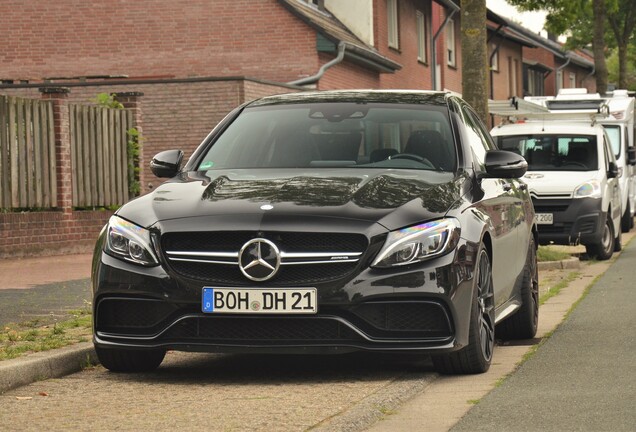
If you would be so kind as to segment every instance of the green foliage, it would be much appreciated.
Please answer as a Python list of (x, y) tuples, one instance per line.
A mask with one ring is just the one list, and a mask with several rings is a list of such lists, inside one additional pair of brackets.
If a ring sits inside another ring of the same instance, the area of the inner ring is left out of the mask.
[(136, 128), (131, 128), (127, 130), (128, 139), (127, 143), (128, 161), (129, 193), (131, 197), (135, 197), (139, 195), (141, 191), (139, 160), (139, 156), (140, 156), (142, 136)]
[(570, 258), (572, 257), (569, 253), (557, 250), (552, 248), (548, 246), (539, 246), (537, 252), (537, 258), (539, 262), (552, 261), (559, 261)]
[(94, 103), (105, 108), (124, 109), (123, 105), (115, 99), (115, 94), (103, 93), (99, 93), (96, 97), (91, 100)]

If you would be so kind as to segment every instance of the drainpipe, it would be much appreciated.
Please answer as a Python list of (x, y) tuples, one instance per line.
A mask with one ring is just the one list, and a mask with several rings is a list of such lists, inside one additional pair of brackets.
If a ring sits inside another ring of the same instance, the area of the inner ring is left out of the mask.
[(345, 52), (345, 43), (341, 41), (338, 45), (338, 53), (336, 57), (332, 60), (324, 64), (315, 75), (308, 77), (303, 78), (287, 83), (289, 85), (295, 85), (300, 86), (304, 85), (313, 84), (319, 81), (319, 79), (325, 74), (326, 70), (339, 63), (343, 60)]
[(437, 41), (442, 32), (448, 24), (448, 23), (455, 13), (459, 11), (459, 7), (451, 2), (452, 8), (449, 14), (448, 7), (446, 10), (448, 14), (440, 27), (433, 37), (432, 42), (432, 57), (431, 61), (432, 65), (431, 72), (432, 85), (435, 90), (439, 90), (436, 83), (437, 73), (436, 68), (437, 70)]
[[(561, 72), (564, 68), (568, 66), (568, 65), (571, 61), (571, 57), (567, 57), (566, 55), (567, 60), (564, 64), (556, 69), (556, 71), (557, 73), (555, 78), (558, 77), (559, 76), (558, 72)], [(556, 79), (555, 80), (555, 82), (559, 88), (556, 89), (556, 93), (558, 94), (558, 92), (563, 84), (564, 83), (556, 83)], [(563, 78), (562, 74), (561, 76), (561, 80)]]

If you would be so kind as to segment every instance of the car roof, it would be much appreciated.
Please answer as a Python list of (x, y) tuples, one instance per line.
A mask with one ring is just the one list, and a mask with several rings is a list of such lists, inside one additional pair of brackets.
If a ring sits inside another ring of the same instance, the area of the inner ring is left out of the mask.
[(439, 105), (446, 105), (450, 93), (446, 92), (408, 90), (335, 90), (333, 91), (300, 92), (269, 96), (251, 102), (246, 106), (250, 107), (274, 105), (287, 104), (310, 103), (333, 102), (370, 103), (422, 104)]

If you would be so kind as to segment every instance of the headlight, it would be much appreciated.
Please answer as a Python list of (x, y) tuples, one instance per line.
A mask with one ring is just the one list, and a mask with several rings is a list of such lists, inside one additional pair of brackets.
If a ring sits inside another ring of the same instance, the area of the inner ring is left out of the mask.
[(573, 198), (601, 198), (601, 187), (599, 181), (595, 180), (590, 180), (578, 186), (574, 189)]
[(147, 266), (157, 265), (158, 261), (152, 249), (149, 231), (117, 216), (112, 216), (109, 221), (106, 235), (107, 237), (104, 248), (107, 253), (116, 257), (135, 263)]
[(372, 264), (372, 267), (388, 267), (406, 265), (426, 260), (446, 253), (455, 247), (460, 233), (460, 225), (456, 219), (447, 218), (397, 230), (389, 233), (384, 246)]

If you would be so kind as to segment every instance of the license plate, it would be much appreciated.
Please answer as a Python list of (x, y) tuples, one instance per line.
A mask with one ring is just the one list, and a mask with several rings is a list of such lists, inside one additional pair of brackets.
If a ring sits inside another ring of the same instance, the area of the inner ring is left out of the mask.
[(535, 216), (535, 222), (538, 224), (545, 224), (545, 225), (549, 224), (553, 224), (553, 214), (549, 213), (536, 213)]
[(275, 314), (315, 314), (317, 310), (317, 300), (316, 288), (262, 289), (255, 288), (251, 289), (221, 288), (204, 287), (202, 294), (202, 312), (207, 313)]

